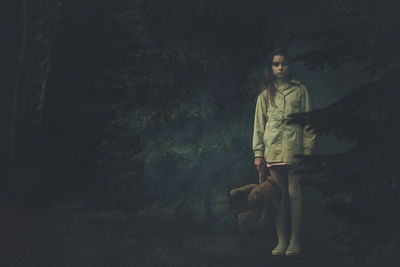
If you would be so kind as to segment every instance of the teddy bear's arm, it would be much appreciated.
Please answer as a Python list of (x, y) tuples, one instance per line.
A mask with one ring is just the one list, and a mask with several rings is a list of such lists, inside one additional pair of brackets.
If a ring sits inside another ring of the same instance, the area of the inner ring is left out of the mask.
[(233, 197), (239, 196), (242, 195), (248, 195), (251, 190), (258, 185), (254, 184), (250, 184), (245, 186), (244, 186), (240, 188), (232, 189), (230, 192), (230, 196)]

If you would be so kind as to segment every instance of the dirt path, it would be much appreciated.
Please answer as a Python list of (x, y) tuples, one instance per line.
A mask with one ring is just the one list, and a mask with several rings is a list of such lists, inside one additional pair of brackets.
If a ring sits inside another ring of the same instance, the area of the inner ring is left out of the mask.
[[(41, 267), (52, 266), (72, 266), (76, 267), (87, 266), (239, 266), (350, 266), (351, 261), (338, 254), (337, 247), (323, 244), (324, 236), (320, 234), (323, 229), (321, 225), (316, 233), (310, 224), (304, 234), (308, 237), (303, 239), (304, 254), (299, 257), (278, 257), (270, 255), (270, 251), (274, 244), (274, 239), (270, 230), (251, 229), (239, 231), (229, 224), (223, 224), (210, 228), (206, 228), (189, 221), (172, 221), (147, 217), (135, 218), (115, 212), (75, 211), (21, 211), (3, 210), (0, 220), (0, 231), (1, 235), (0, 250), (0, 266), (36, 266)], [(358, 266), (391, 266), (389, 260), (377, 262), (371, 260)]]

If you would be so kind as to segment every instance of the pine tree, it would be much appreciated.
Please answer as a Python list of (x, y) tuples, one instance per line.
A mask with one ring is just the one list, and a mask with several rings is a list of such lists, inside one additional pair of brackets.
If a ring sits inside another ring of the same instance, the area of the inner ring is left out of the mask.
[(299, 34), (296, 37), (309, 38), (321, 42), (321, 48), (299, 56), (298, 59), (304, 60), (312, 67), (322, 67), (326, 64), (338, 66), (348, 61), (354, 61), (365, 64), (365, 71), (369, 72), (373, 80), (354, 89), (346, 96), (325, 108), (319, 109), (309, 113), (294, 115), (292, 122), (310, 126), (320, 136), (332, 134), (340, 138), (354, 141), (355, 145), (342, 153), (312, 156), (303, 158), (309, 172), (318, 173), (317, 179), (306, 181), (317, 187), (329, 201), (327, 205), (328, 210), (348, 221), (348, 229), (334, 236), (349, 246), (357, 261), (376, 251), (378, 256), (386, 245), (392, 242), (400, 245), (400, 232), (398, 227), (400, 219), (398, 206), (400, 202), (399, 191), (400, 177), (396, 167), (400, 158), (400, 147), (396, 139), (400, 134), (397, 124), (400, 115), (398, 105), (400, 94), (398, 82), (399, 72), (399, 38), (400, 22), (396, 16), (400, 9), (398, 2), (354, 1), (329, 1), (330, 5), (323, 7), (331, 10), (331, 13), (322, 12), (325, 16), (315, 18), (317, 27), (311, 32)]
[[(126, 194), (120, 198), (134, 198), (135, 203), (161, 203), (169, 206), (182, 207), (189, 203), (207, 203), (206, 196), (212, 198), (239, 184), (247, 177), (258, 178), (252, 164), (251, 140), (254, 110), (260, 75), (263, 74), (269, 51), (276, 45), (277, 41), (290, 31), (306, 7), (295, 1), (213, 1), (209, 0), (195, 1), (150, 1), (127, 1), (129, 8), (117, 16), (125, 22), (128, 41), (124, 49), (119, 49), (126, 64), (115, 72), (118, 78), (115, 88), (124, 94), (123, 100), (115, 106), (117, 116), (113, 122), (113, 137), (106, 141), (104, 146), (117, 171), (116, 186), (124, 189)], [(287, 9), (288, 4), (294, 8)]]

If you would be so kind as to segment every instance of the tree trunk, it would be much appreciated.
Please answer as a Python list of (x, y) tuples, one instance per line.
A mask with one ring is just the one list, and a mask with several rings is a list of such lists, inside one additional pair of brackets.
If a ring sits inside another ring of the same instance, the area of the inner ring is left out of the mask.
[(43, 204), (46, 197), (44, 180), (45, 170), (43, 135), (43, 117), (47, 82), (50, 71), (50, 59), (55, 31), (59, 17), (60, 1), (45, 0), (33, 1), (21, 0), (14, 7), (20, 21), (16, 30), (20, 32), (16, 40), (18, 48), (17, 63), (12, 98), (12, 107), (8, 157), (10, 162), (9, 181), (9, 193), (13, 204), (20, 206)]

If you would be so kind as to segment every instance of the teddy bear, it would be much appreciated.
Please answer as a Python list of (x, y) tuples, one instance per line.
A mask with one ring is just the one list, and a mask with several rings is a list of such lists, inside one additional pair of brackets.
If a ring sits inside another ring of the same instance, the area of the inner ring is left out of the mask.
[(239, 188), (232, 189), (230, 192), (230, 196), (231, 200), (245, 201), (248, 210), (239, 214), (238, 217), (238, 222), (239, 226), (247, 225), (250, 222), (258, 221), (259, 225), (265, 225), (271, 216), (276, 210), (282, 197), (282, 190), (280, 186), (273, 181), (266, 166), (262, 166), (259, 172), (259, 184), (249, 184)]

